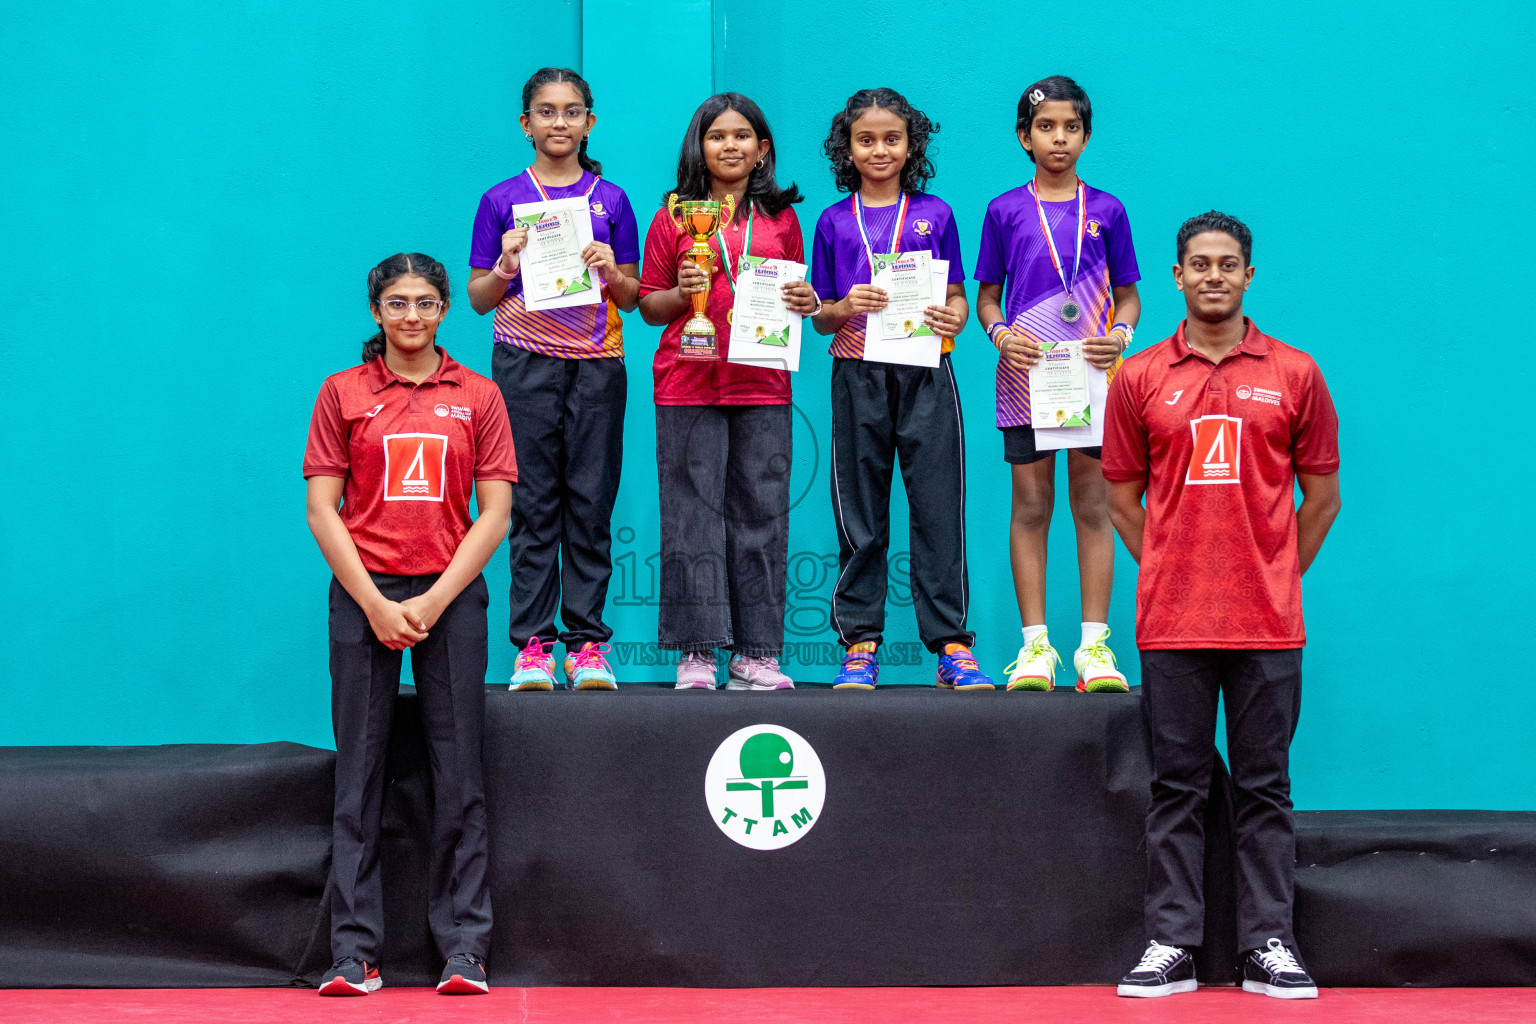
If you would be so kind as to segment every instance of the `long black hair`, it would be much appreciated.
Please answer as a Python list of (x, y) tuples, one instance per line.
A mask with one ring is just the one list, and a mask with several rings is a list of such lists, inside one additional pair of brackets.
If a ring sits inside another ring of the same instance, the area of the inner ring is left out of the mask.
[[(383, 292), (395, 281), (405, 276), (419, 276), (438, 290), (441, 299), (448, 300), (450, 287), (445, 266), (431, 257), (420, 253), (398, 253), (385, 259), (369, 271), (367, 281), (370, 306), (377, 309)], [(361, 362), (370, 362), (384, 353), (386, 345), (386, 336), (381, 324), (379, 330), (363, 344)]]
[[(1016, 132), (1027, 133), (1039, 106), (1049, 101), (1067, 101), (1072, 103), (1075, 113), (1081, 121), (1085, 138), (1091, 135), (1092, 107), (1087, 93), (1070, 77), (1059, 75), (1053, 75), (1039, 81), (1026, 88), (1018, 103), (1016, 119)], [(1029, 159), (1035, 163), (1036, 157), (1032, 150), (1027, 150)]]
[(851, 129), (854, 122), (870, 107), (890, 110), (905, 121), (908, 137), (908, 156), (900, 175), (900, 186), (903, 193), (918, 194), (923, 193), (937, 169), (926, 153), (931, 136), (941, 127), (909, 103), (900, 93), (888, 88), (859, 90), (849, 98), (843, 110), (834, 116), (828, 136), (824, 143), (824, 150), (831, 164), (839, 191), (854, 192), (860, 188), (862, 179), (851, 157)]
[[(672, 192), (684, 200), (701, 200), (710, 198), (712, 178), (704, 158), (703, 139), (716, 119), (727, 110), (735, 110), (746, 119), (759, 140), (772, 141), (772, 133), (760, 108), (749, 98), (737, 92), (712, 95), (698, 107), (689, 124), (680, 149), (676, 185), (661, 197), (663, 206)], [(781, 189), (775, 181), (775, 146), (770, 146), (767, 156), (749, 173), (746, 201), (754, 203), (768, 216), (774, 216), (803, 199), (795, 183)]]
[[(523, 113), (528, 114), (534, 97), (545, 84), (569, 83), (578, 90), (589, 113), (593, 111), (593, 96), (589, 85), (576, 71), (566, 68), (545, 67), (535, 72), (524, 85), (522, 92), (522, 103)], [(602, 173), (602, 164), (587, 154), (587, 141), (584, 135), (579, 146), (577, 157), (582, 169), (598, 176)]]

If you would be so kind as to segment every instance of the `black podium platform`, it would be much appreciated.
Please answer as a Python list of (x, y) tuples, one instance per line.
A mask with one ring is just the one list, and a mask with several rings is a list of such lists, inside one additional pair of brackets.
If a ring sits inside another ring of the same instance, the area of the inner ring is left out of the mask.
[[(494, 984), (773, 986), (1093, 984), (1113, 982), (1140, 953), (1147, 763), (1140, 731), (1139, 695), (950, 693), (915, 687), (849, 694), (816, 687), (765, 695), (627, 687), (618, 693), (488, 694), (486, 757), (495, 925), (490, 972)], [(329, 961), (326, 903), (332, 754), (281, 744), (129, 748), (0, 748), (0, 986), (150, 986), (267, 985), (313, 982)], [(1402, 811), (1300, 813), (1297, 936), (1321, 984), (1536, 984), (1536, 813)], [(415, 695), (405, 688), (396, 709), (382, 839), (387, 934), (382, 969), (389, 985), (428, 985), (441, 969), (426, 928), (425, 891), (430, 782)], [(1207, 942), (1197, 959), (1204, 982), (1232, 982), (1236, 968), (1226, 780), (1219, 774), (1207, 820)], [(824, 800), (814, 803), (804, 748), (775, 778), (771, 760), (730, 757), (733, 783), (705, 779), (717, 747), (739, 732), (791, 731), (812, 749), (824, 772)], [(795, 841), (779, 850), (750, 849), (730, 839), (711, 806), (727, 783), (740, 790), (728, 826), (776, 821)], [(770, 817), (760, 790), (771, 780), (777, 801)]]

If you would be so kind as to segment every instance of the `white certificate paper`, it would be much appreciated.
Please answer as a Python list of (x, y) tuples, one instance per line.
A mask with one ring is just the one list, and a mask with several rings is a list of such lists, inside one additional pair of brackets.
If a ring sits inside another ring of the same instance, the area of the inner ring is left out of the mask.
[(1086, 364), (1091, 414), (1091, 422), (1085, 426), (1071, 426), (1051, 428), (1035, 427), (1035, 447), (1041, 451), (1048, 450), (1101, 446), (1103, 442), (1104, 419), (1107, 402), (1108, 378), (1106, 371), (1098, 369), (1091, 364)]
[(1089, 426), (1093, 420), (1087, 371), (1088, 366), (1083, 354), (1083, 342), (1076, 340), (1041, 342), (1042, 356), (1029, 371), (1028, 380), (1032, 424), (1036, 429)]
[(544, 310), (601, 303), (602, 277), (586, 267), (580, 253), (594, 238), (587, 197), (572, 198), (513, 205), (513, 216), (515, 224), (528, 228), (528, 244), (521, 254), (519, 272), (522, 281), (524, 302), (528, 310)]
[[(937, 368), (940, 364), (942, 339), (924, 324), (922, 309), (917, 310), (917, 322), (922, 328), (898, 337), (881, 335), (882, 325), (889, 307), (880, 314), (869, 314), (866, 323), (863, 360)], [(926, 259), (930, 272), (928, 297), (922, 306), (943, 304), (947, 293), (949, 262), (934, 258), (927, 253), (918, 253)], [(875, 284), (892, 294), (888, 286), (881, 283), (877, 276)], [(897, 330), (904, 327), (908, 316), (902, 316)], [(876, 256), (877, 268), (882, 257)]]
[(747, 256), (739, 262), (731, 320), (728, 362), (766, 367), (794, 372), (798, 370), (803, 318), (790, 312), (784, 302), (781, 289), (785, 282), (806, 280), (807, 265), (782, 260)]

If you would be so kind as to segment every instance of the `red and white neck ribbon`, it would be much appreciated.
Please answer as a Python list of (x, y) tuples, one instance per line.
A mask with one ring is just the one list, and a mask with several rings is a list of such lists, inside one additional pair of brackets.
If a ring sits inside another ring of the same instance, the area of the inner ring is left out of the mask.
[[(853, 211), (869, 263), (872, 280), (874, 275), (874, 252), (865, 225), (859, 193), (856, 191), (852, 196)], [(899, 252), (899, 244), (909, 204), (909, 195), (902, 193), (888, 251), (893, 254)]]
[(1078, 208), (1076, 246), (1073, 271), (1070, 283), (1068, 280), (1034, 181), (1032, 179), (1029, 189), (1034, 199), (1040, 224), (1053, 265), (1069, 298), (1072, 297), (1079, 268), (1083, 240), (1086, 234), (1086, 216), (1085, 187), (1083, 182), (1079, 180), (1076, 192)]
[[(545, 187), (536, 176), (531, 165), (526, 172), (539, 194), (542, 200), (547, 202), (552, 200)], [(583, 198), (590, 197), (596, 186), (601, 180), (600, 176), (594, 176), (593, 182), (583, 195)]]

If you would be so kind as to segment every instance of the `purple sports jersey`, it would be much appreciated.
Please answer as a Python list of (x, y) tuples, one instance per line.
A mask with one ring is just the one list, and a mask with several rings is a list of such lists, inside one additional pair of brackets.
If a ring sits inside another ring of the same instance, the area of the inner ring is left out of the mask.
[[(977, 281), (1004, 285), (1002, 311), (1011, 331), (1039, 342), (1083, 339), (1105, 335), (1115, 321), (1112, 288), (1140, 280), (1130, 227), (1123, 205), (1111, 194), (1085, 185), (1087, 221), (1073, 297), (1083, 312), (1073, 324), (1063, 321), (1058, 314), (1067, 297), (1043, 235), (1032, 191), (1027, 184), (998, 196), (987, 207), (974, 277)], [(1031, 424), (1028, 374), (999, 359), (996, 378), (998, 428)], [(1077, 198), (1042, 203), (1066, 277), (1071, 280), (1079, 227)]]
[[(530, 312), (523, 303), (521, 273), (511, 279), (493, 317), (493, 340), (550, 356), (579, 359), (623, 356), (622, 325), (618, 310), (604, 290), (604, 300), (599, 304)], [(610, 244), (618, 265), (640, 262), (637, 222), (625, 192), (616, 185), (584, 171), (578, 182), (567, 186), (543, 185), (549, 199), (561, 199), (588, 195), (594, 241)], [(544, 199), (527, 170), (491, 188), (482, 198), (474, 222), (469, 266), (489, 270), (501, 256), (501, 236), (513, 226), (512, 206)]]
[[(809, 282), (824, 301), (835, 301), (846, 295), (853, 285), (871, 282), (869, 261), (853, 210), (853, 195), (826, 208), (818, 220), (813, 243)], [(895, 252), (928, 251), (936, 258), (949, 261), (949, 283), (964, 283), (962, 255), (951, 207), (936, 196), (920, 194), (910, 196)], [(899, 205), (862, 209), (872, 249), (878, 253), (892, 252), (892, 233), (896, 228)], [(834, 336), (829, 352), (837, 358), (862, 359), (867, 313), (851, 317)], [(947, 353), (953, 349), (953, 339), (945, 339), (942, 350)]]

